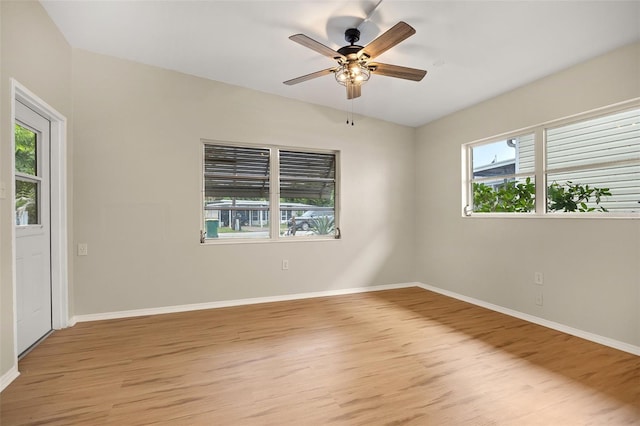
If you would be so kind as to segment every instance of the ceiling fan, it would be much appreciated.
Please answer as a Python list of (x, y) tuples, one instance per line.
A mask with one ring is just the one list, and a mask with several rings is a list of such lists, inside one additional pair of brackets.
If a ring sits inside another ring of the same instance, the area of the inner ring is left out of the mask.
[(372, 59), (398, 44), (415, 33), (415, 29), (406, 23), (401, 21), (364, 47), (356, 44), (360, 37), (360, 31), (356, 28), (350, 28), (345, 31), (345, 40), (351, 44), (341, 48), (336, 51), (318, 42), (303, 34), (291, 35), (289, 39), (337, 61), (338, 66), (330, 68), (285, 81), (285, 85), (294, 85), (315, 78), (333, 73), (337, 82), (347, 88), (347, 99), (353, 99), (361, 96), (361, 86), (369, 80), (371, 74), (375, 74), (416, 81), (421, 81), (428, 71), (412, 68), (375, 62), (371, 62)]

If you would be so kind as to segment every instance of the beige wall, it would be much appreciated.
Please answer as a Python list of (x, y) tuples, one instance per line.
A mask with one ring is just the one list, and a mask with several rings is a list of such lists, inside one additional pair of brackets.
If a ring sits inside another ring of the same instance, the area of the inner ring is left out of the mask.
[[(88, 257), (75, 257), (75, 314), (88, 314), (174, 305), (309, 292), (405, 282), (413, 278), (412, 230), (405, 221), (413, 212), (414, 176), (412, 155), (416, 130), (371, 119), (358, 119), (354, 127), (345, 125), (345, 113), (199, 78), (84, 51), (75, 50), (73, 86), (76, 149), (74, 154), (75, 242), (88, 243)], [(341, 227), (343, 239), (330, 241), (209, 245), (199, 244), (201, 193), (201, 138), (224, 141), (332, 149), (341, 151)], [(282, 272), (281, 261), (288, 258), (290, 269)]]
[[(615, 51), (449, 116), (418, 129), (416, 151), (418, 220), (423, 225), (417, 228), (416, 267), (417, 281), (634, 345), (640, 345), (640, 219), (490, 218), (461, 218), (461, 144), (612, 104), (640, 96), (640, 43)], [(536, 270), (544, 273), (544, 307), (535, 306), (533, 276)]]
[[(71, 115), (71, 48), (37, 1), (4, 1), (0, 1), (0, 35), (1, 39), (0, 52), (1, 71), (0, 122), (0, 181), (7, 187), (7, 198), (0, 200), (0, 305), (0, 376), (15, 366), (15, 359), (13, 355), (14, 331), (13, 291), (12, 287), (13, 261), (11, 234), (13, 223), (13, 203), (8, 194), (13, 184), (11, 180), (11, 110), (11, 90), (10, 79), (13, 78), (69, 119), (68, 124), (72, 129)], [(71, 133), (68, 139), (68, 149), (72, 152)], [(68, 174), (71, 175), (70, 161)], [(69, 209), (70, 217), (73, 212)]]

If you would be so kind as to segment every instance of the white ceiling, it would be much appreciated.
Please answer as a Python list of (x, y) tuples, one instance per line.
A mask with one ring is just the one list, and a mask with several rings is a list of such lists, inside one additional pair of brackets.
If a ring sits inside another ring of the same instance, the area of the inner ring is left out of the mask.
[[(418, 126), (613, 49), (640, 39), (640, 1), (408, 1), (384, 0), (376, 9), (379, 0), (339, 1), (270, 0), (200, 1), (173, 0), (149, 1), (41, 0), (43, 6), (72, 46), (286, 97), (345, 110), (409, 126)], [(401, 20), (413, 26), (418, 33), (376, 58), (380, 62), (425, 69), (429, 72), (420, 83), (376, 75), (362, 88), (362, 96), (351, 105), (346, 99), (345, 90), (329, 75), (292, 86), (283, 85), (282, 81), (334, 66), (334, 61), (287, 39), (292, 34), (303, 33), (334, 49), (344, 46), (344, 29), (360, 25), (362, 46), (366, 44)], [(367, 22), (362, 21), (375, 8)]]

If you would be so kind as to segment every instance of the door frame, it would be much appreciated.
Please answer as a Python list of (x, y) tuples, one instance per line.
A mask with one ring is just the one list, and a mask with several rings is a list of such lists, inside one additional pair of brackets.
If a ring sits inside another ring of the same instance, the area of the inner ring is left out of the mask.
[[(51, 283), (52, 325), (53, 329), (59, 329), (71, 326), (69, 315), (68, 268), (68, 245), (67, 198), (67, 119), (43, 100), (17, 81), (11, 78), (11, 153), (15, 152), (16, 101), (19, 101), (50, 121), (50, 192), (51, 268)], [(16, 236), (14, 219), (12, 219), (11, 233), (12, 243), (12, 268), (14, 355), (16, 361), (18, 356), (17, 329), (17, 302), (16, 249)], [(11, 188), (9, 192), (11, 201), (15, 199), (15, 157), (11, 155)]]

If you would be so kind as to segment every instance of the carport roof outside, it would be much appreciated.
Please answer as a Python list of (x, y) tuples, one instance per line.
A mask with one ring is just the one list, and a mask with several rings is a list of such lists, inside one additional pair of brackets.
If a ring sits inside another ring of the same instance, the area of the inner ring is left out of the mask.
[[(271, 148), (247, 147), (205, 143), (204, 148), (204, 175), (205, 197), (269, 198), (269, 183), (271, 152)], [(331, 199), (335, 184), (336, 154), (298, 151), (278, 150), (280, 174), (280, 193), (282, 198)]]

